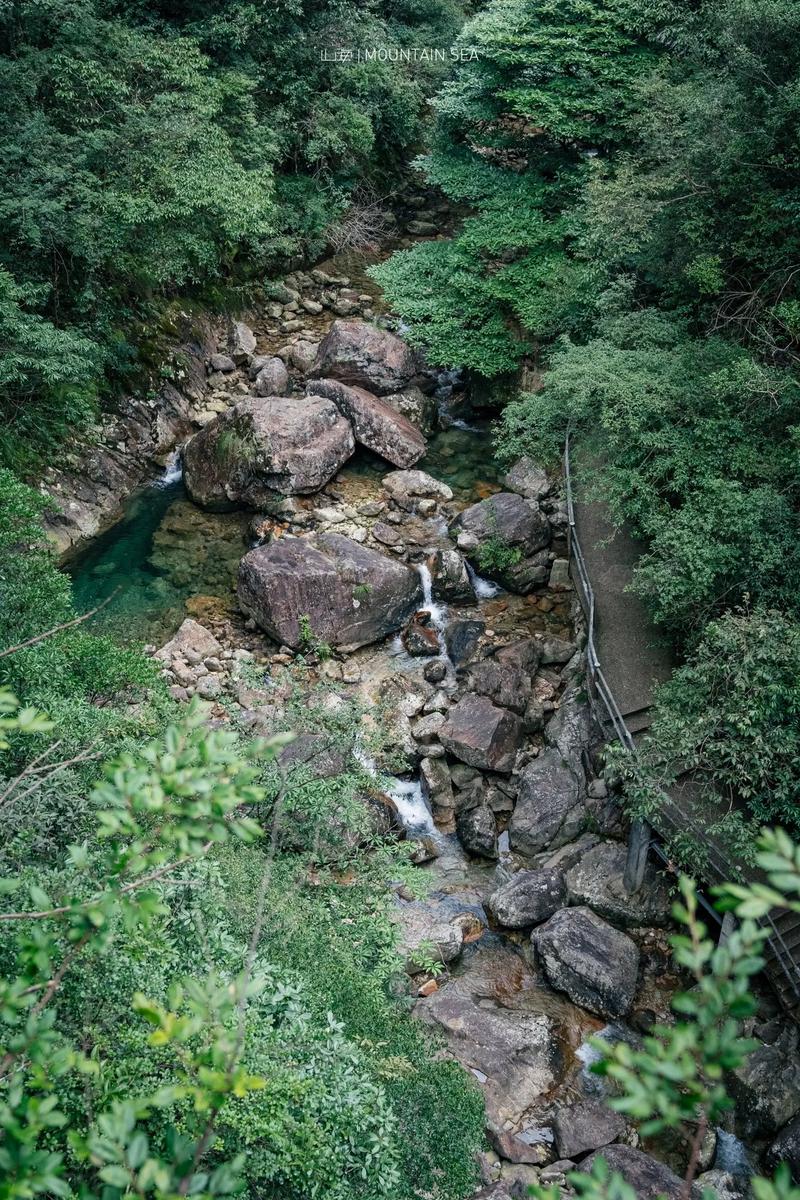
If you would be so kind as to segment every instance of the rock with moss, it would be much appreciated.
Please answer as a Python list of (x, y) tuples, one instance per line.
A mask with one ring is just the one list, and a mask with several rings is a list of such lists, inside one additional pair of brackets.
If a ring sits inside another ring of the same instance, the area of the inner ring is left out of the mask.
[(496, 494), (465, 509), (452, 523), (451, 531), (457, 538), (459, 547), (465, 551), (480, 572), (512, 591), (525, 594), (548, 579), (550, 557), (547, 549), (551, 539), (551, 525), (536, 503), (511, 492)]

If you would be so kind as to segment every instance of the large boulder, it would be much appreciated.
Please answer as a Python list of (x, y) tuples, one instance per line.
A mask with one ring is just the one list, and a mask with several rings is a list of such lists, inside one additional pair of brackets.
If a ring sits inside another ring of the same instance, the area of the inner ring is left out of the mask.
[(458, 536), (458, 544), (480, 568), (481, 572), (510, 590), (524, 594), (545, 581), (549, 574), (549, 556), (546, 551), (551, 539), (551, 526), (536, 503), (511, 492), (498, 493), (467, 508), (453, 522), (452, 529)]
[(784, 1161), (788, 1164), (795, 1184), (800, 1182), (800, 1118), (796, 1118), (783, 1128), (769, 1147), (766, 1154), (766, 1163), (771, 1173)]
[(463, 809), (458, 813), (456, 821), (457, 835), (462, 846), (468, 853), (478, 857), (496, 859), (498, 855), (498, 843), (495, 815), (487, 805), (479, 805), (473, 808)]
[(399, 392), (393, 393), (386, 396), (386, 400), (395, 410), (406, 418), (425, 435), (429, 435), (436, 428), (437, 406), (435, 397), (429, 393), (425, 393), (415, 384)]
[(228, 350), (235, 364), (240, 365), (246, 364), (254, 353), (256, 348), (256, 338), (251, 328), (245, 323), (241, 321), (231, 322), (228, 332)]
[(346, 385), (335, 380), (315, 379), (307, 383), (306, 390), (309, 395), (319, 395), (330, 399), (350, 422), (357, 442), (398, 467), (410, 468), (426, 451), (425, 438), (410, 422), (383, 399), (364, 389)]
[(631, 1187), (638, 1200), (656, 1200), (660, 1197), (664, 1197), (668, 1200), (680, 1200), (684, 1193), (683, 1181), (668, 1167), (651, 1156), (631, 1147), (623, 1145), (612, 1145), (596, 1151), (581, 1163), (581, 1169), (590, 1172), (596, 1159), (602, 1157), (612, 1172), (619, 1173), (627, 1184)]
[(522, 727), (520, 719), (512, 712), (495, 706), (485, 697), (467, 693), (450, 711), (447, 719), (439, 731), (439, 739), (448, 751), (467, 765), (480, 769), (508, 773), (512, 770), (516, 753), (522, 739)]
[(436, 599), (458, 604), (470, 604), (475, 602), (475, 594), (464, 559), (456, 550), (446, 549), (435, 551), (428, 560), (428, 565), (431, 575), (433, 595)]
[(350, 650), (381, 639), (400, 628), (421, 601), (421, 584), (417, 572), (341, 535), (328, 532), (311, 539), (282, 538), (248, 552), (240, 563), (238, 589), (239, 604), (274, 640), (297, 648), (314, 639), (341, 650)]
[(350, 424), (330, 400), (320, 397), (281, 397), (262, 399), (248, 397), (238, 402), (213, 420), (191, 439), (184, 453), (185, 482), (191, 498), (203, 507), (222, 512), (242, 505), (255, 508), (268, 507), (276, 492), (285, 495), (316, 492), (327, 483), (354, 452), (355, 444)]
[(797, 1051), (800, 1034), (796, 1026), (787, 1025), (774, 1043), (759, 1046), (729, 1077), (729, 1091), (736, 1101), (744, 1135), (748, 1139), (771, 1137), (800, 1112), (800, 1056)]
[(272, 356), (265, 360), (254, 377), (253, 388), (255, 395), (260, 397), (285, 395), (289, 382), (289, 375), (283, 362), (278, 356)]
[(647, 866), (642, 886), (632, 895), (625, 888), (624, 877), (628, 850), (621, 842), (603, 841), (588, 850), (567, 873), (567, 885), (570, 904), (587, 905), (600, 915), (616, 924), (631, 926), (648, 925), (666, 925), (670, 919), (672, 900), (666, 880), (651, 864)]
[(463, 947), (464, 935), (463, 927), (451, 913), (432, 904), (420, 902), (401, 903), (390, 915), (399, 930), (399, 950), (403, 957), (406, 972), (412, 974), (420, 972), (427, 958), (432, 958), (444, 964), (449, 964), (459, 956)]
[(548, 749), (527, 765), (521, 775), (517, 803), (509, 828), (510, 846), (524, 855), (534, 855), (546, 849), (556, 849), (572, 841), (581, 831), (586, 821), (586, 812), (583, 800), (583, 789), (577, 776), (563, 760), (557, 750)]
[(476, 693), (487, 697), (498, 706), (510, 709), (521, 714), (525, 712), (532, 693), (532, 683), (530, 675), (524, 668), (508, 660), (494, 658), (481, 661), (470, 670), (470, 688)]
[(639, 950), (631, 938), (609, 925), (588, 908), (564, 908), (557, 912), (545, 923), (533, 931), (532, 940), (549, 982), (556, 989), (564, 992), (576, 1003), (604, 1017), (624, 1016), (630, 1009), (636, 990), (639, 962)]
[(496, 922), (505, 928), (519, 929), (539, 924), (549, 918), (566, 903), (566, 887), (563, 873), (559, 869), (520, 870), (507, 882), (492, 893), (488, 901), (488, 906)]
[(407, 344), (393, 334), (360, 320), (335, 320), (320, 345), (314, 365), (314, 374), (366, 389), (379, 395), (386, 395), (403, 390), (417, 381), (419, 367), (416, 357)]
[(551, 490), (551, 483), (544, 469), (528, 457), (524, 456), (516, 461), (504, 477), (502, 481), (509, 490), (520, 494), (527, 499), (538, 501), (549, 494)]
[(554, 1119), (553, 1126), (559, 1158), (574, 1160), (586, 1153), (608, 1145), (622, 1136), (626, 1129), (625, 1119), (601, 1101), (589, 1099), (559, 1109)]

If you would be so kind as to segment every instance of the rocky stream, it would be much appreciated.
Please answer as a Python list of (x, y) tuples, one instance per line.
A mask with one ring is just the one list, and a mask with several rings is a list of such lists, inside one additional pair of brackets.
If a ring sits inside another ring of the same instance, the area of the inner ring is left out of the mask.
[[(124, 414), (87, 460), (52, 473), (46, 484), (65, 510), (55, 529), (63, 547), (100, 530), (132, 482), (152, 481), (126, 501), (122, 517), (68, 560), (80, 608), (112, 598), (95, 620), (117, 636), (148, 642), (179, 702), (197, 695), (211, 703), (213, 717), (259, 733), (296, 689), (326, 687), (329, 706), (356, 700), (387, 724), (395, 773), (385, 786), (392, 821), (415, 843), (414, 858), (429, 887), (422, 901), (398, 886), (394, 897), (407, 974), (418, 1018), (435, 1028), (484, 1093), (489, 1150), (482, 1156), (483, 1197), (525, 1196), (532, 1181), (566, 1186), (565, 1173), (600, 1150), (643, 1197), (680, 1197), (685, 1144), (643, 1145), (633, 1127), (602, 1104), (602, 1081), (590, 1072), (592, 1035), (635, 1042), (668, 1011), (676, 979), (667, 942), (671, 897), (669, 880), (650, 867), (643, 889), (632, 898), (623, 887), (626, 826), (600, 772), (600, 743), (583, 690), (582, 615), (571, 584), (561, 481), (524, 459), (503, 475), (493, 461), (487, 414), (474, 408), (459, 374), (430, 371), (397, 334), (365, 269), (370, 256), (352, 254), (271, 284), (269, 303), (224, 328), (209, 325), (183, 345), (183, 373), (154, 404)], [(700, 1181), (725, 1198), (746, 1194), (750, 1164), (737, 1132), (765, 1148), (800, 1110), (800, 1091), (785, 1065), (798, 1036), (765, 997), (758, 1030), (765, 1044), (737, 1082), (742, 1105), (738, 1121), (706, 1138)], [(342, 768), (323, 733), (304, 733), (285, 752), (321, 775)], [(352, 749), (383, 780), (387, 767)]]

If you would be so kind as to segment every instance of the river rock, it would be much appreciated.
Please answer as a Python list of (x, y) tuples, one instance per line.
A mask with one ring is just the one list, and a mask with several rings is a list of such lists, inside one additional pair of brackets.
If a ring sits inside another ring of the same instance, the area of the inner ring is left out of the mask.
[(586, 1153), (608, 1145), (625, 1134), (626, 1124), (624, 1118), (601, 1101), (585, 1100), (578, 1103), (563, 1107), (558, 1110), (553, 1123), (556, 1144), (560, 1158), (574, 1160)]
[(477, 1074), (485, 1100), (488, 1124), (495, 1129), (519, 1125), (526, 1111), (550, 1091), (559, 1080), (563, 1064), (557, 1020), (549, 1010), (516, 1010), (511, 1002), (504, 1008), (504, 998), (532, 994), (533, 977), (524, 962), (508, 948), (476, 949), (464, 971), (433, 995), (416, 1003), (415, 1014), (444, 1032), (450, 1052), (463, 1066)]
[(766, 1162), (768, 1169), (772, 1172), (783, 1162), (787, 1163), (791, 1171), (795, 1183), (800, 1183), (800, 1118), (795, 1118), (781, 1130), (777, 1137), (768, 1148), (766, 1155)]
[(456, 667), (460, 667), (472, 659), (478, 648), (480, 640), (486, 629), (485, 622), (465, 618), (449, 622), (445, 631), (445, 643), (448, 656)]
[(554, 749), (548, 749), (526, 766), (521, 775), (517, 803), (509, 828), (510, 846), (524, 855), (534, 855), (546, 849), (555, 849), (572, 841), (581, 831), (587, 819), (581, 785), (577, 776)]
[(670, 919), (672, 899), (666, 880), (650, 863), (647, 867), (642, 885), (635, 894), (629, 894), (624, 884), (627, 850), (624, 844), (613, 841), (602, 841), (587, 851), (576, 865), (569, 869), (566, 878), (570, 904), (587, 905), (608, 920), (617, 924), (634, 927), (641, 925), (666, 925)]
[(344, 652), (378, 640), (399, 629), (421, 599), (420, 579), (415, 571), (337, 533), (318, 534), (312, 539), (282, 538), (250, 551), (240, 562), (238, 592), (240, 607), (279, 643), (299, 648), (306, 638), (303, 632)]
[(581, 1163), (581, 1170), (590, 1172), (596, 1159), (602, 1156), (612, 1172), (618, 1172), (634, 1191), (638, 1200), (656, 1200), (660, 1197), (664, 1197), (668, 1200), (681, 1200), (683, 1192), (683, 1182), (672, 1170), (651, 1156), (631, 1147), (620, 1145), (612, 1145), (596, 1151)]
[(439, 731), (440, 740), (448, 751), (463, 762), (479, 769), (508, 773), (512, 770), (516, 753), (522, 739), (521, 721), (514, 713), (494, 705), (485, 697), (467, 693), (450, 711), (447, 719)]
[(253, 382), (253, 391), (256, 396), (279, 396), (285, 394), (289, 380), (288, 373), (284, 364), (279, 357), (273, 356), (268, 359), (259, 370)]
[(320, 345), (314, 365), (314, 373), (353, 386), (367, 389), (380, 396), (402, 391), (415, 381), (419, 370), (416, 357), (407, 344), (393, 334), (360, 320), (335, 320)]
[[(551, 538), (550, 524), (535, 502), (527, 500), (515, 493), (507, 492), (494, 495), (467, 508), (453, 522), (452, 528), (459, 536), (458, 542), (476, 563), (482, 573), (512, 591), (525, 594), (547, 579), (549, 572), (549, 555), (546, 550)], [(485, 556), (493, 544), (500, 553), (514, 555), (515, 561), (495, 563)]]
[(199, 663), (207, 657), (216, 656), (222, 651), (222, 645), (212, 633), (193, 618), (186, 618), (172, 639), (157, 651), (154, 657), (163, 662), (169, 662), (173, 659), (180, 658), (191, 664)]
[(517, 460), (503, 478), (502, 482), (511, 491), (518, 493), (527, 499), (538, 501), (548, 495), (551, 490), (551, 483), (544, 469), (526, 455)]
[(404, 390), (386, 395), (386, 400), (395, 410), (407, 419), (424, 435), (429, 435), (436, 428), (437, 406), (434, 396), (425, 393), (418, 386), (412, 385)]
[(256, 350), (256, 338), (251, 328), (243, 322), (237, 321), (230, 325), (228, 337), (228, 348), (230, 356), (236, 365), (245, 365)]
[(746, 1180), (719, 1169), (713, 1169), (701, 1173), (697, 1176), (692, 1186), (692, 1200), (703, 1200), (707, 1193), (706, 1189), (712, 1193), (716, 1200), (744, 1200), (745, 1196), (750, 1194), (750, 1189)]
[(426, 452), (425, 438), (407, 419), (397, 412), (383, 399), (364, 389), (328, 379), (313, 379), (306, 384), (307, 394), (324, 396), (334, 402), (344, 416), (350, 421), (357, 442), (399, 467), (408, 468)]
[(461, 954), (464, 938), (463, 926), (450, 914), (439, 910), (436, 905), (425, 902), (410, 902), (401, 904), (390, 916), (400, 929), (400, 942), (399, 949), (405, 961), (405, 969), (408, 974), (418, 973), (422, 969), (420, 958), (432, 957), (445, 964), (451, 963)]
[(401, 641), (406, 652), (415, 657), (438, 656), (440, 652), (438, 633), (432, 623), (430, 611), (422, 609), (416, 612), (403, 630), (401, 636)]
[(464, 560), (456, 550), (446, 549), (436, 551), (428, 560), (428, 566), (431, 573), (433, 595), (437, 599), (456, 604), (474, 603), (475, 595)]
[(773, 1136), (800, 1112), (800, 1057), (797, 1052), (800, 1033), (796, 1026), (786, 1025), (775, 1043), (760, 1045), (729, 1077), (730, 1093), (736, 1101), (745, 1139), (753, 1139)]
[(464, 809), (458, 813), (456, 820), (456, 831), (462, 846), (468, 853), (478, 857), (496, 859), (498, 855), (497, 832), (496, 822), (493, 812), (484, 804), (473, 808)]
[(532, 685), (530, 676), (526, 670), (507, 661), (495, 659), (484, 660), (473, 666), (470, 672), (470, 686), (475, 693), (488, 697), (495, 704), (521, 714), (524, 713), (532, 695)]
[(428, 498), (440, 501), (449, 501), (453, 499), (453, 493), (451, 488), (423, 471), (418, 469), (392, 471), (383, 478), (382, 485), (393, 501), (401, 508), (407, 511), (413, 511), (419, 499)]
[(235, 371), (236, 365), (234, 361), (229, 355), (220, 353), (211, 354), (210, 361), (210, 366), (213, 371), (227, 374)]
[(315, 492), (331, 479), (352, 454), (355, 447), (351, 426), (331, 401), (321, 397), (284, 397), (268, 399), (245, 398), (214, 419), (190, 440), (184, 453), (185, 482), (190, 495), (201, 507), (222, 511), (242, 505), (267, 509), (276, 492), (287, 495)]
[(424, 757), (420, 763), (419, 771), (422, 793), (431, 808), (434, 818), (447, 820), (451, 817), (454, 806), (453, 786), (450, 771), (443, 758)]
[(639, 961), (639, 951), (635, 943), (625, 934), (613, 928), (588, 908), (563, 908), (533, 932), (532, 940), (549, 982), (556, 989), (564, 992), (576, 1003), (603, 1017), (622, 1017), (629, 1011), (636, 991)]
[(510, 880), (492, 893), (488, 901), (488, 906), (496, 922), (505, 928), (519, 929), (535, 925), (547, 920), (566, 903), (566, 885), (563, 873), (555, 869), (525, 870), (515, 873)]

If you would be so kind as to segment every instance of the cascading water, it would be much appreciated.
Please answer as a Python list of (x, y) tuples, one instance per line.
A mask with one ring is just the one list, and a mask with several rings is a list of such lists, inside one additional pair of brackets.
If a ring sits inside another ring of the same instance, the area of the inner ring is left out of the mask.
[(165, 489), (179, 482), (183, 476), (183, 470), (182, 451), (180, 447), (171, 452), (168, 459), (162, 476), (155, 482), (154, 486), (160, 489)]
[(503, 590), (500, 586), (494, 582), (480, 577), (467, 561), (466, 566), (469, 579), (478, 600), (491, 599), (498, 595)]
[(715, 1169), (722, 1170), (735, 1177), (749, 1179), (755, 1172), (747, 1148), (741, 1140), (733, 1134), (717, 1128), (716, 1132), (717, 1136), (715, 1155), (713, 1165)]
[(413, 837), (425, 836), (437, 839), (441, 836), (435, 827), (431, 812), (424, 798), (419, 780), (402, 780), (392, 777), (387, 778), (380, 773), (374, 759), (357, 739), (353, 749), (353, 755), (357, 762), (374, 778), (382, 784), (386, 784), (385, 790), (394, 803), (401, 823), (407, 834)]

